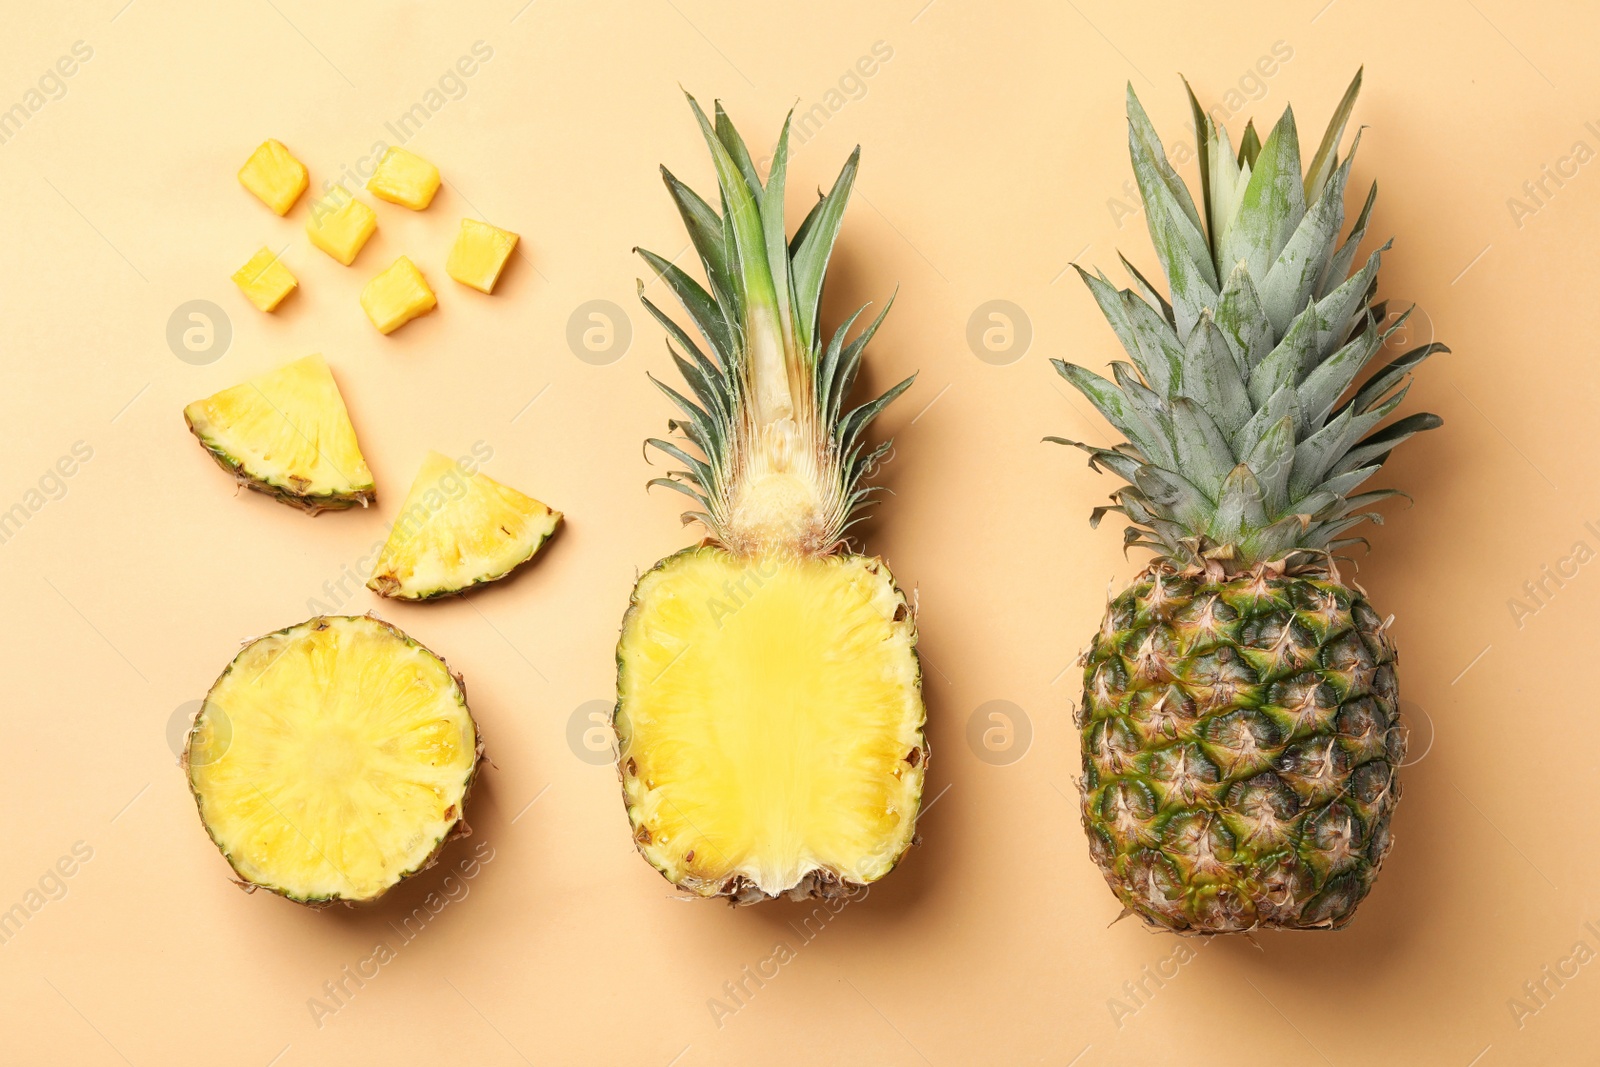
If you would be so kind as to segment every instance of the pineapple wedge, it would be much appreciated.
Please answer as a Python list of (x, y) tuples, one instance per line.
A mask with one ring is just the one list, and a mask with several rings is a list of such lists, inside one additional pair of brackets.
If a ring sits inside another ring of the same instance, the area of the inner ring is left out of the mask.
[(258, 309), (264, 312), (272, 312), (298, 285), (297, 280), (270, 249), (263, 246), (247, 263), (232, 275), (232, 280)]
[(311, 243), (345, 266), (351, 265), (356, 257), (377, 228), (376, 215), (372, 208), (357, 199), (341, 187), (325, 201), (314, 201), (306, 231)]
[(561, 513), (480, 473), (466, 474), (453, 460), (437, 452), (428, 453), (377, 562), (368, 587), (382, 596), (406, 600), (424, 600), (463, 591), (504, 577), (535, 556), (562, 520)]
[(503, 269), (519, 240), (519, 234), (470, 218), (462, 218), (459, 234), (447, 260), (446, 271), (454, 280), (487, 294), (491, 294)]
[(274, 139), (269, 139), (261, 144), (238, 172), (239, 181), (279, 216), (285, 216), (308, 186), (308, 173), (304, 165), (294, 157), (282, 143)]
[(314, 514), (322, 510), (365, 506), (375, 501), (374, 479), (360, 451), (345, 404), (328, 366), (320, 355), (312, 355), (188, 405), (183, 412), (190, 429), (221, 466), (243, 484)]
[(426, 209), (439, 188), (441, 180), (439, 170), (425, 159), (398, 147), (391, 147), (384, 154), (367, 186), (373, 194), (384, 200), (419, 211)]
[(387, 335), (413, 319), (434, 309), (437, 304), (436, 297), (418, 268), (406, 256), (401, 256), (388, 268), (372, 279), (362, 291), (360, 302), (369, 319), (380, 332)]
[(467, 833), (461, 816), (481, 755), (481, 742), (461, 684), (442, 659), (394, 627), (371, 617), (318, 617), (247, 643), (209, 691), (188, 737), (183, 761), (202, 823), (247, 890), (261, 888), (310, 905), (372, 901), (406, 877), (430, 866), (447, 840)]

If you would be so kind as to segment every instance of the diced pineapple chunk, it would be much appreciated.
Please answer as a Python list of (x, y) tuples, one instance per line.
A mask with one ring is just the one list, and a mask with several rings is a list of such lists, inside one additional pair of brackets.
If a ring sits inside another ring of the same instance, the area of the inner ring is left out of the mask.
[(419, 211), (428, 207), (440, 184), (440, 173), (434, 165), (416, 155), (398, 147), (390, 147), (384, 154), (367, 186), (370, 191), (381, 199)]
[(269, 139), (261, 144), (238, 172), (239, 179), (244, 186), (280, 216), (285, 216), (308, 186), (307, 168), (296, 159), (282, 143), (274, 139)]
[(384, 334), (388, 334), (412, 319), (436, 308), (436, 297), (418, 268), (406, 256), (400, 256), (394, 264), (371, 280), (362, 292), (361, 305), (372, 323)]
[(305, 227), (312, 244), (348, 267), (377, 228), (376, 213), (339, 185), (326, 199), (312, 201), (310, 220)]
[(265, 312), (272, 312), (298, 284), (296, 279), (269, 248), (263, 246), (247, 263), (232, 275), (232, 279), (256, 307)]
[(448, 257), (446, 268), (448, 274), (457, 281), (485, 293), (492, 293), (500, 274), (519, 240), (519, 235), (470, 218), (463, 218), (456, 242)]

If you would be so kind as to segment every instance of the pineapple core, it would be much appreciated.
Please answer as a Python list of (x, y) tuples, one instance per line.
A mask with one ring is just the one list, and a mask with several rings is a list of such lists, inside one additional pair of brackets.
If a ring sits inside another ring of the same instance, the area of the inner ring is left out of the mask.
[(653, 865), (680, 887), (710, 897), (741, 878), (769, 896), (792, 890), (815, 871), (865, 885), (887, 874), (911, 840), (924, 776), (923, 719), (913, 619), (882, 562), (859, 556), (739, 556), (708, 546), (671, 556), (639, 582), (619, 643), (619, 703), (616, 720), (624, 789), (636, 842)]
[(250, 301), (261, 311), (272, 312), (298, 285), (297, 280), (269, 249), (263, 245), (247, 263), (232, 275), (232, 279)]
[(285, 216), (308, 186), (308, 176), (306, 167), (293, 156), (280, 141), (269, 139), (261, 144), (238, 172), (238, 178), (245, 187), (280, 216)]
[(476, 731), (462, 689), (443, 661), (396, 629), (371, 617), (319, 617), (247, 644), (207, 696), (190, 735), (186, 755), (190, 784), (208, 832), (242, 880), (303, 902), (371, 900), (427, 864), (458, 822), (478, 758)]
[(519, 240), (519, 235), (473, 219), (463, 218), (456, 242), (449, 253), (446, 267), (447, 273), (455, 280), (487, 294), (492, 293), (498, 278)]
[(371, 280), (361, 294), (360, 303), (372, 322), (383, 334), (388, 334), (413, 319), (436, 308), (436, 297), (421, 273), (407, 257), (401, 256), (387, 269)]
[(311, 217), (306, 226), (308, 237), (314, 245), (344, 265), (349, 266), (377, 228), (375, 212), (367, 205), (357, 200), (344, 189), (340, 188), (324, 200), (312, 202)]
[(374, 195), (384, 200), (419, 211), (427, 208), (439, 187), (441, 179), (438, 169), (425, 159), (398, 147), (391, 147), (385, 152), (367, 186)]

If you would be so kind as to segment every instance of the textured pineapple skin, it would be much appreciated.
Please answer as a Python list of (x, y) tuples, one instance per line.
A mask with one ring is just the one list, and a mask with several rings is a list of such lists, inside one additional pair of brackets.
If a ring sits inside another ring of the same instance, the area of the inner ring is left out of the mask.
[(1155, 567), (1115, 597), (1084, 659), (1085, 696), (1077, 717), (1082, 743), (1082, 817), (1094, 858), (1120, 901), (1153, 928), (1187, 934), (1226, 933), (1256, 928), (1331, 929), (1345, 926), (1370, 888), (1391, 843), (1389, 821), (1400, 794), (1396, 773), (1405, 756), (1405, 734), (1399, 720), (1395, 649), (1362, 591), (1344, 586), (1326, 571), (1283, 577), (1266, 568), (1227, 579)]

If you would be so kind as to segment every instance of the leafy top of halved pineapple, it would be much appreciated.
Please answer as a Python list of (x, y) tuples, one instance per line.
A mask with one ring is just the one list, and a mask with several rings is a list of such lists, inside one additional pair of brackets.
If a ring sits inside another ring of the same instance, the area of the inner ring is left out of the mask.
[(1113, 362), (1114, 383), (1071, 363), (1052, 361), (1126, 439), (1110, 448), (1051, 438), (1089, 451), (1091, 467), (1106, 467), (1129, 482), (1113, 494), (1114, 504), (1094, 509), (1092, 524), (1112, 510), (1131, 520), (1123, 539), (1185, 565), (1203, 561), (1226, 572), (1334, 551), (1363, 539), (1343, 535), (1364, 520), (1383, 521), (1369, 506), (1399, 491), (1355, 492), (1410, 435), (1441, 425), (1439, 417), (1421, 412), (1377, 428), (1404, 400), (1412, 368), (1446, 346), (1431, 341), (1392, 359), (1356, 386), (1355, 380), (1411, 312), (1386, 327), (1387, 307), (1374, 299), (1383, 245), (1350, 272), (1376, 197), (1375, 182), (1343, 242), (1344, 194), (1360, 133), (1341, 161), (1338, 150), (1362, 80), (1357, 71), (1304, 174), (1294, 113), (1288, 108), (1263, 145), (1247, 124), (1238, 152), (1190, 91), (1201, 181), (1200, 205), (1174, 170), (1131, 85), (1126, 89), (1130, 152), (1153, 243), (1168, 282), (1170, 300), (1124, 259), (1134, 288), (1118, 290), (1103, 273), (1080, 272), (1133, 363)]
[(784, 210), (789, 124), (786, 120), (764, 185), (747, 149), (719, 102), (714, 125), (691, 95), (689, 101), (713, 158), (723, 212), (719, 213), (663, 167), (662, 174), (705, 270), (709, 291), (665, 258), (640, 248), (640, 254), (672, 289), (710, 350), (708, 356), (677, 323), (640, 292), (642, 303), (668, 331), (674, 359), (695, 400), (657, 381), (684, 414), (668, 424), (701, 454), (697, 457), (670, 440), (648, 441), (688, 468), (651, 481), (686, 494), (700, 506), (684, 519), (701, 521), (724, 548), (745, 555), (780, 549), (813, 556), (834, 550), (874, 490), (864, 479), (890, 446), (888, 441), (870, 449), (862, 439), (867, 424), (914, 381), (914, 374), (875, 399), (848, 411), (843, 408), (866, 346), (882, 322), (888, 306), (852, 340), (845, 339), (860, 310), (825, 341), (819, 314), (824, 277), (857, 169), (860, 148), (852, 153), (829, 193), (819, 199), (792, 237), (786, 236)]
[(311, 512), (371, 504), (375, 495), (373, 476), (361, 453), (342, 395), (323, 357), (315, 353), (188, 405), (183, 411), (187, 425), (216, 461), (244, 484)]

